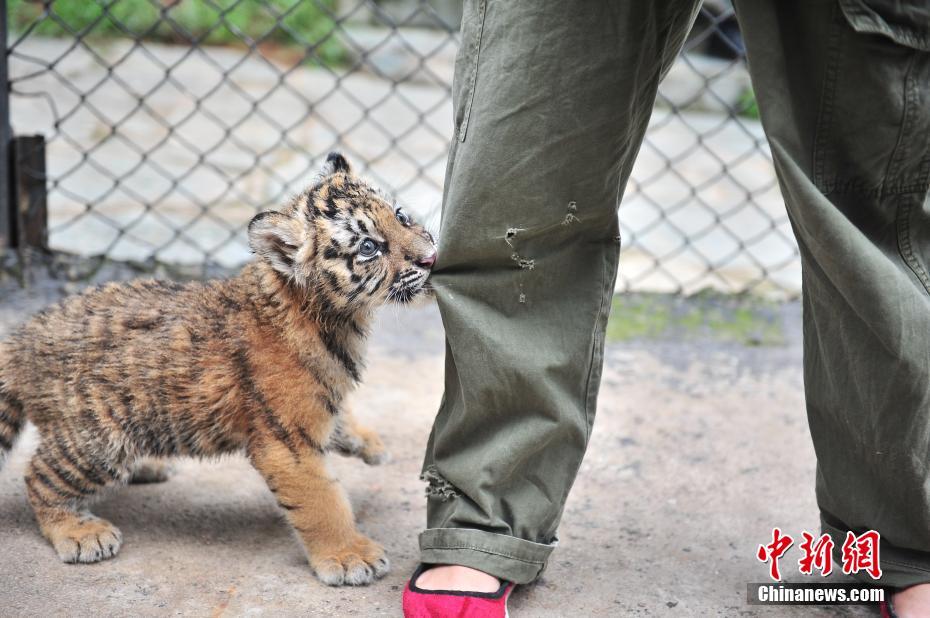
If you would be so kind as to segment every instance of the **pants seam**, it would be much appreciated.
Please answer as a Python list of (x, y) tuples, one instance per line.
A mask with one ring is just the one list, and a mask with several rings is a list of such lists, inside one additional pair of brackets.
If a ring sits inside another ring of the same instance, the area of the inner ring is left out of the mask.
[(911, 54), (904, 77), (904, 107), (897, 142), (894, 148), (886, 169), (885, 176), (882, 180), (881, 186), (885, 186), (889, 179), (893, 178), (900, 173), (905, 164), (910, 146), (908, 136), (912, 130), (912, 125), (916, 114), (914, 99), (917, 98), (916, 86), (913, 79), (912, 74), (916, 60), (916, 54)]
[[(912, 54), (904, 78), (904, 107), (898, 139), (887, 168), (885, 179), (893, 178), (901, 173), (912, 145), (909, 137), (913, 131), (912, 126), (915, 120), (919, 95), (913, 75), (914, 66), (916, 62), (916, 54)], [(910, 237), (910, 223), (912, 204), (910, 199), (905, 198), (898, 201), (895, 211), (898, 250), (903, 260), (910, 268), (928, 292), (930, 292), (930, 277), (915, 255)], [(920, 178), (913, 184), (920, 185)], [(922, 161), (917, 171), (921, 172)]]
[(464, 141), (466, 134), (474, 99), (477, 76), (479, 64), (480, 50), (480, 46), (484, 28), (487, 8), (487, 0), (479, 0), (479, 13), (478, 22), (474, 39), (474, 61), (471, 63), (472, 67), (469, 83), (467, 98), (461, 124), (458, 131), (458, 141)]
[(911, 269), (920, 281), (927, 292), (930, 293), (930, 276), (917, 259), (914, 253), (912, 244), (910, 238), (910, 217), (912, 205), (909, 201), (906, 201), (899, 205), (896, 212), (896, 216), (898, 224), (898, 243), (899, 253), (904, 261)]
[(882, 557), (881, 559), (881, 563), (886, 564), (890, 564), (910, 568), (924, 572), (930, 573), (930, 568), (915, 564), (898, 560), (893, 559), (889, 559)]
[(443, 546), (424, 546), (423, 549), (428, 550), (471, 550), (498, 556), (530, 564), (541, 565), (545, 564), (545, 561), (540, 561), (522, 558), (502, 552), (468, 545), (447, 545)]
[(832, 125), (834, 110), (836, 84), (840, 59), (840, 39), (842, 35), (842, 30), (839, 26), (837, 16), (837, 8), (834, 4), (831, 14), (831, 29), (828, 45), (828, 52), (823, 85), (821, 95), (821, 103), (815, 128), (812, 148), (813, 176), (815, 185), (822, 189), (824, 194), (830, 193), (833, 189), (833, 182), (829, 182), (825, 177), (826, 156), (824, 142), (828, 142), (828, 136), (824, 134)]
[[(610, 290), (602, 290), (602, 292), (592, 336), (593, 341), (587, 374), (585, 384), (584, 395), (585, 399), (584, 404), (585, 444), (590, 440), (590, 412), (589, 408), (591, 395), (592, 377), (596, 360), (598, 345), (598, 335), (605, 308), (605, 302), (611, 295)], [(609, 275), (606, 262), (609, 258), (605, 255), (602, 261), (603, 267), (602, 278), (606, 279)]]

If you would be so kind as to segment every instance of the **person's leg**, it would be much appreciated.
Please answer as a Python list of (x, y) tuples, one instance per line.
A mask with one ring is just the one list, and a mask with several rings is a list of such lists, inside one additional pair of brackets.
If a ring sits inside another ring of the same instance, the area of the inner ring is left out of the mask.
[(448, 165), (437, 263), (432, 275), (447, 336), (445, 394), (428, 445), (422, 474), (428, 482), (428, 529), (419, 537), (423, 563), (463, 565), (515, 583), (528, 583), (538, 576), (552, 550), (562, 509), (588, 442), (601, 372), (604, 330), (615, 281), (619, 248), (617, 207), (648, 122), (661, 74), (677, 54), (697, 11), (697, 0), (634, 2), (547, 1), (527, 2), (472, 0), (465, 3), (462, 48), (457, 62), (454, 93), (456, 137)]
[(882, 538), (880, 557), (883, 585), (903, 587), (930, 582), (930, 245), (930, 22), (924, 2), (877, 2), (877, 13), (858, 0), (737, 1), (737, 12), (747, 46), (752, 79), (785, 201), (800, 247), (803, 269), (804, 351), (805, 387), (810, 428), (818, 461), (816, 489), (824, 530), (833, 536), (838, 558), (848, 531), (878, 530)]

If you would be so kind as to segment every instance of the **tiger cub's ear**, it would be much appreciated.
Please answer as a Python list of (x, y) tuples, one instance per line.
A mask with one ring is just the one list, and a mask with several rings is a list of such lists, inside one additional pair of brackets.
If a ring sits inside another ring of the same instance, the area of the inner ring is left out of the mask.
[(321, 171), (321, 172), (325, 177), (338, 172), (343, 172), (349, 175), (353, 173), (350, 165), (346, 159), (341, 153), (335, 152), (330, 152), (328, 155)]
[(277, 271), (289, 276), (295, 276), (295, 263), (301, 250), (310, 241), (300, 223), (288, 215), (275, 211), (266, 211), (258, 214), (250, 222), (248, 228), (249, 246), (259, 257), (272, 265)]

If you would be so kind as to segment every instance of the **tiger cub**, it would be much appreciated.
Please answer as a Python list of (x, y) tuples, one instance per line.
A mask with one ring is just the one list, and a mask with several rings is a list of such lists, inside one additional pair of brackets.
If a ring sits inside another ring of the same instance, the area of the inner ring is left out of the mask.
[(382, 547), (357, 531), (347, 496), (327, 472), (324, 454), (334, 449), (376, 465), (386, 454), (377, 434), (359, 425), (342, 402), (360, 378), (363, 348), (374, 308), (388, 301), (403, 304), (431, 294), (427, 280), (437, 253), (431, 235), (354, 174), (344, 157), (334, 153), (328, 156), (320, 181), (279, 210), (259, 213), (248, 225), (249, 243), (257, 258), (232, 279), (182, 284), (148, 279), (90, 289), (36, 315), (0, 345), (0, 457), (5, 455), (27, 418), (37, 425), (41, 438), (25, 477), (28, 497), (42, 532), (64, 562), (95, 562), (116, 555), (123, 537), (114, 525), (89, 513), (86, 504), (105, 487), (132, 480), (158, 480), (162, 473), (145, 462), (145, 457), (210, 456), (243, 451), (265, 480), (302, 541), (313, 571), (326, 585), (367, 584), (386, 573), (390, 565)]

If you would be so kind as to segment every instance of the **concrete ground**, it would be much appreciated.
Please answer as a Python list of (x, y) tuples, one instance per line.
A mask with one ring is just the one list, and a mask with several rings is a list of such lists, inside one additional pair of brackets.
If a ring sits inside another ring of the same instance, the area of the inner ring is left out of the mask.
[[(589, 451), (563, 517), (559, 547), (538, 584), (517, 589), (510, 604), (511, 616), (877, 616), (870, 608), (759, 607), (746, 605), (746, 584), (766, 580), (767, 567), (755, 559), (756, 546), (769, 540), (774, 525), (795, 535), (818, 528), (813, 490), (814, 458), (807, 431), (802, 397), (799, 305), (772, 305), (770, 321), (780, 334), (749, 346), (705, 332), (688, 335), (635, 337), (609, 343), (598, 416)], [(395, 460), (379, 469), (334, 456), (333, 467), (348, 491), (362, 529), (386, 545), (394, 567), (388, 576), (368, 588), (328, 588), (314, 579), (299, 546), (258, 474), (241, 457), (179, 462), (177, 475), (165, 484), (126, 487), (102, 500), (94, 511), (119, 525), (126, 541), (117, 558), (94, 565), (63, 565), (39, 534), (24, 496), (22, 473), (36, 437), (31, 427), (0, 476), (0, 614), (11, 616), (287, 615), (398, 616), (401, 590), (417, 559), (416, 537), (424, 522), (423, 484), (418, 480), (419, 464), (442, 389), (442, 329), (436, 308), (384, 311), (374, 332), (364, 384), (354, 398), (357, 415), (382, 432)], [(0, 335), (73, 285), (45, 280), (26, 290), (0, 281)], [(790, 581), (800, 581), (793, 552), (781, 564)], [(627, 319), (622, 303), (613, 320)], [(678, 306), (693, 301), (668, 300)]]

